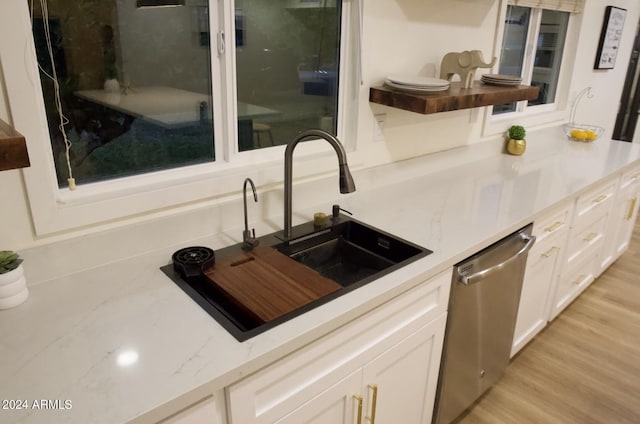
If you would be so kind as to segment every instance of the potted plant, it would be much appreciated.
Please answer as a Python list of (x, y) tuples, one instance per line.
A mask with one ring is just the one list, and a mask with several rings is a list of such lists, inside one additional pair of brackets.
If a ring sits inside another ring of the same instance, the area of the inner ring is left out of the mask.
[(28, 296), (28, 291), (22, 265), (23, 261), (18, 254), (12, 251), (0, 251), (0, 310), (10, 308), (18, 305), (24, 302)]
[(508, 131), (508, 135), (509, 139), (507, 145), (507, 150), (510, 154), (515, 155), (522, 155), (526, 148), (526, 142), (525, 138), (526, 134), (526, 131), (524, 127), (519, 125), (512, 125)]

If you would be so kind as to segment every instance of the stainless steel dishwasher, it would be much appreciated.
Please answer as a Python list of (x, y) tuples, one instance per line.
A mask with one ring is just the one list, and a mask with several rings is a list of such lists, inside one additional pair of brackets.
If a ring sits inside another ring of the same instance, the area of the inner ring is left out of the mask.
[(527, 255), (535, 240), (531, 233), (533, 223), (525, 227), (477, 253), (456, 265), (454, 270), (445, 337), (433, 422), (437, 424), (449, 424), (467, 409), (487, 390), (501, 378), (509, 361)]

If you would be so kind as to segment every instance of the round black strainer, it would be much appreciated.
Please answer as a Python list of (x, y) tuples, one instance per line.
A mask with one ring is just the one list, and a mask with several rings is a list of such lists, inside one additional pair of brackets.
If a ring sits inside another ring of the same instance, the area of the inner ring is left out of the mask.
[(177, 251), (172, 255), (172, 259), (175, 271), (182, 275), (185, 278), (201, 276), (202, 269), (211, 266), (215, 261), (215, 254), (213, 250), (207, 247), (195, 246), (181, 249)]

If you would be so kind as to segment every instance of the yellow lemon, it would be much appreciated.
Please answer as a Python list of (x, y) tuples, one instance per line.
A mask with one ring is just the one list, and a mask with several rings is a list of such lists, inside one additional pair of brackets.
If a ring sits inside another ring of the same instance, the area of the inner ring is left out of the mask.
[(585, 134), (586, 140), (591, 141), (595, 140), (597, 138), (597, 134), (593, 131), (589, 130), (585, 130), (584, 132)]
[(587, 139), (587, 135), (585, 131), (578, 129), (573, 129), (570, 133), (570, 134), (573, 139), (580, 140), (582, 141)]

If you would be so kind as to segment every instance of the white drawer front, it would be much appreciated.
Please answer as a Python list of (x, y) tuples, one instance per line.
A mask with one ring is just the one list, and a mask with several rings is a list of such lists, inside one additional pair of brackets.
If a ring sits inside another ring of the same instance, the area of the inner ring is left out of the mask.
[(608, 180), (606, 183), (600, 185), (579, 197), (576, 203), (576, 212), (573, 225), (575, 227), (580, 227), (606, 213), (612, 205), (614, 196), (616, 192), (617, 182), (617, 178)]
[(447, 271), (395, 298), (346, 325), (228, 388), (229, 402), (229, 424), (241, 424), (272, 423), (308, 400), (311, 394), (319, 394), (367, 361), (372, 359), (447, 310), (452, 271)]
[(554, 305), (550, 319), (554, 318), (567, 306), (594, 280), (597, 267), (597, 252), (594, 252), (584, 257), (562, 274), (559, 278), (555, 295)]
[(536, 244), (540, 244), (545, 238), (559, 233), (569, 227), (569, 221), (571, 217), (572, 204), (570, 204), (557, 208), (536, 219), (534, 224), (533, 233), (537, 238)]
[(577, 228), (573, 229), (570, 235), (567, 252), (566, 261), (569, 267), (581, 258), (598, 249), (598, 247), (602, 245), (605, 237), (605, 232), (608, 214), (599, 218), (594, 222), (582, 228)]

